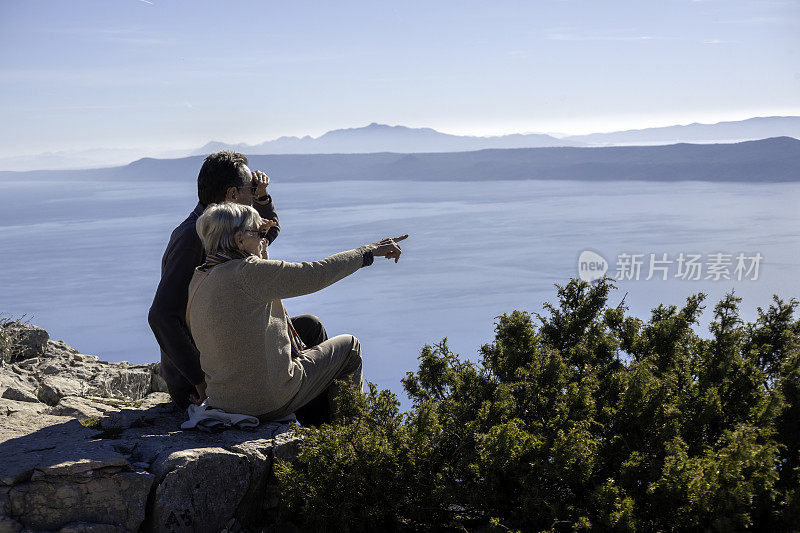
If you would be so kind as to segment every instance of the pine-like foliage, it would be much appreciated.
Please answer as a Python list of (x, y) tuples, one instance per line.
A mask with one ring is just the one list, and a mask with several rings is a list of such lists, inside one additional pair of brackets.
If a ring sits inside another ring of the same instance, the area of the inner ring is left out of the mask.
[(371, 386), (366, 394), (349, 390), (342, 398), (338, 423), (301, 431), (306, 438), (297, 461), (277, 465), (287, 517), (305, 529), (335, 531), (485, 529), (533, 531), (587, 529), (641, 530), (800, 530), (800, 321), (792, 318), (798, 302), (775, 299), (767, 311), (759, 308), (756, 322), (744, 325), (737, 315), (740, 299), (730, 294), (715, 306), (710, 338), (702, 338), (694, 329), (703, 310), (703, 294), (690, 297), (682, 308), (659, 305), (647, 322), (626, 315), (626, 308), (605, 305), (612, 283), (607, 278), (591, 284), (574, 280), (558, 290), (558, 302), (536, 319), (519, 310), (497, 318), (495, 342), (481, 347), (481, 364), (470, 363), (451, 353), (445, 341), (422, 349), (418, 372), (408, 373), (402, 383), (414, 406), (401, 414), (396, 396)]

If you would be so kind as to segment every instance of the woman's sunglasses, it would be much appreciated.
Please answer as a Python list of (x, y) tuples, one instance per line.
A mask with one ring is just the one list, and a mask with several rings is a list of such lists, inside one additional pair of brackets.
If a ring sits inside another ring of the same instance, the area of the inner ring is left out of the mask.
[(260, 239), (266, 239), (267, 237), (268, 231), (266, 230), (244, 230), (245, 232), (257, 234)]

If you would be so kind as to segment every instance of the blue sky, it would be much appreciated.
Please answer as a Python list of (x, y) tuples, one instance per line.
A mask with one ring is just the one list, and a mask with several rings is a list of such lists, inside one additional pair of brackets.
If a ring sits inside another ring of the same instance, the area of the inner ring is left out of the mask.
[(198, 147), (210, 140), (256, 143), (283, 135), (318, 135), (330, 129), (361, 126), (373, 122), (432, 128), (459, 134), (495, 134), (519, 132), (583, 133), (697, 121), (711, 122), (767, 115), (800, 115), (800, 1), (738, 0), (590, 0), (409, 2), (307, 2), (167, 0), (0, 0), (0, 157), (48, 151), (108, 147), (151, 147), (155, 149)]

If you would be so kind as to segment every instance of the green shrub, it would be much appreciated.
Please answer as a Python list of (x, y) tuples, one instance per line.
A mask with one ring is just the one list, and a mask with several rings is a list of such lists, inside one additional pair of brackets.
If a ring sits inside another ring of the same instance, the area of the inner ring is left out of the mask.
[(10, 326), (17, 324), (24, 323), (25, 316), (15, 319), (0, 314), (0, 366), (1, 366), (11, 361), (13, 352), (17, 348), (19, 340), (17, 334)]
[(658, 306), (647, 322), (626, 315), (627, 308), (606, 306), (612, 283), (606, 279), (590, 284), (574, 280), (558, 290), (558, 299), (537, 322), (527, 313), (516, 311), (497, 318), (494, 342), (481, 347), (481, 362), (471, 363), (450, 352), (446, 340), (421, 350), (419, 369), (404, 378), (403, 385), (414, 406), (401, 414), (396, 396), (371, 385), (366, 395), (350, 390), (342, 398), (341, 417), (336, 424), (298, 430), (306, 437), (299, 456), (293, 463), (280, 463), (277, 470), (288, 518), (308, 529), (326, 531), (481, 529), (538, 531), (582, 529), (649, 530), (698, 529), (724, 531), (744, 529), (798, 530), (800, 523), (800, 323), (792, 317), (798, 302), (778, 299), (750, 325), (738, 319), (739, 299), (730, 294), (715, 306), (710, 338), (703, 338), (694, 331), (703, 310), (704, 295), (691, 296), (683, 307)]

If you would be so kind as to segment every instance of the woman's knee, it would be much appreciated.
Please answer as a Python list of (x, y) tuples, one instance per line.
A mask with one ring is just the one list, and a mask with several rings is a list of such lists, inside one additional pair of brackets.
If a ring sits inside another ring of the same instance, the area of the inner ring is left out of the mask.
[(359, 339), (352, 335), (343, 335), (344, 338), (345, 336), (349, 345), (351, 353), (356, 354), (359, 359), (361, 358), (361, 350), (360, 343)]
[(346, 335), (349, 337), (350, 345), (350, 351), (348, 359), (348, 366), (350, 369), (361, 368), (363, 361), (360, 343), (359, 339), (352, 335)]

